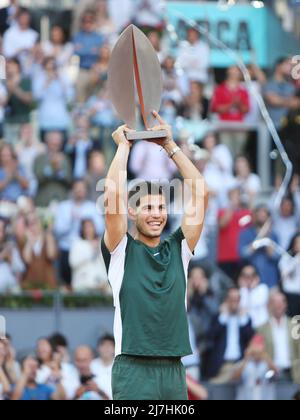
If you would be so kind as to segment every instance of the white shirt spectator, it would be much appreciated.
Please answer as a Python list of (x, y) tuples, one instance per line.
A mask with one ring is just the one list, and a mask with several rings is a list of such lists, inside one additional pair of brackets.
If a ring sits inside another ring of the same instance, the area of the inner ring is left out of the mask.
[(300, 255), (293, 257), (291, 255), (285, 254), (280, 261), (279, 266), (281, 273), (283, 290), (285, 293), (294, 294), (300, 295)]
[(133, 17), (138, 25), (138, 26), (142, 26), (159, 27), (162, 23), (164, 19), (164, 6), (163, 1), (151, 0), (133, 0), (134, 8), (134, 15)]
[(289, 217), (282, 217), (279, 212), (272, 212), (273, 218), (273, 229), (278, 238), (279, 244), (284, 250), (288, 250), (292, 239), (297, 231), (300, 225), (300, 221), (298, 212), (295, 212), (295, 214)]
[[(72, 364), (68, 363), (62, 363), (61, 365), (62, 385), (66, 393), (67, 400), (73, 400), (75, 396), (76, 392), (78, 388), (78, 376), (76, 368)], [(56, 385), (51, 382), (51, 370), (47, 365), (42, 365), (39, 369), (37, 373), (37, 378), (36, 380), (38, 384), (45, 384), (51, 386)]]
[(197, 81), (204, 84), (208, 83), (208, 73), (210, 65), (210, 50), (209, 45), (202, 41), (199, 41), (193, 45), (186, 41), (183, 41), (179, 49), (177, 64), (179, 68), (183, 69), (189, 80), (193, 81)]
[(274, 347), (274, 362), (277, 367), (282, 370), (290, 369), (292, 365), (291, 356), (290, 341), (288, 323), (287, 317), (283, 317), (279, 324), (277, 320), (271, 318), (271, 324), (272, 332)]
[(251, 318), (253, 327), (258, 328), (268, 322), (269, 316), (268, 310), (269, 292), (269, 288), (264, 284), (260, 284), (252, 289), (245, 288), (241, 288), (241, 309), (248, 313)]
[(97, 384), (101, 390), (103, 390), (106, 395), (111, 399), (112, 399), (112, 374), (113, 362), (110, 366), (105, 365), (101, 359), (99, 358), (98, 358), (93, 361), (91, 365), (91, 369), (92, 373), (96, 376), (97, 380)]
[(24, 66), (27, 58), (28, 58), (30, 51), (34, 46), (37, 41), (39, 36), (37, 32), (30, 28), (26, 30), (22, 30), (18, 24), (15, 24), (8, 29), (5, 33), (3, 39), (3, 52), (5, 57), (8, 58), (18, 57), (21, 61), (23, 67)]

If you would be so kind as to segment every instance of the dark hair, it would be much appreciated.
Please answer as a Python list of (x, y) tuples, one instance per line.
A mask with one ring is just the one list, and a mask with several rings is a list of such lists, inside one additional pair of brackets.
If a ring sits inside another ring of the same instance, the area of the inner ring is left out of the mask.
[(66, 338), (66, 337), (59, 333), (55, 333), (57, 334), (53, 334), (49, 339), (49, 341), (51, 345), (54, 350), (58, 348), (56, 347), (68, 347), (68, 342)]
[(26, 14), (30, 16), (31, 18), (31, 14), (29, 10), (30, 9), (28, 9), (24, 7), (20, 7), (17, 13), (17, 18), (18, 18), (23, 15)]
[(240, 268), (238, 276), (238, 278), (240, 277), (242, 273), (246, 268), (251, 267), (255, 272), (256, 276), (259, 276), (259, 273), (255, 265), (254, 265), (250, 263), (244, 262)]
[(300, 231), (298, 231), (294, 236), (291, 241), (290, 245), (288, 249), (288, 251), (294, 258), (296, 255), (296, 253), (294, 249), (296, 244), (296, 240), (300, 237)]
[(97, 347), (98, 347), (104, 344), (104, 342), (108, 341), (112, 343), (114, 345), (115, 345), (115, 341), (114, 337), (110, 334), (106, 334), (99, 338), (99, 339), (97, 343)]
[(225, 301), (230, 297), (228, 296), (232, 293), (230, 292), (236, 291), (240, 293), (240, 289), (238, 287), (232, 286), (234, 287), (231, 287), (227, 290), (224, 301)]
[(145, 181), (137, 184), (129, 191), (129, 197), (128, 195), (129, 203), (129, 207), (135, 208), (140, 206), (141, 199), (149, 195), (151, 196), (155, 196), (157, 195), (161, 196), (165, 196), (163, 188), (163, 186), (159, 184)]
[(7, 61), (7, 63), (12, 63), (17, 65), (20, 71), (21, 71), (21, 64), (20, 60), (16, 57), (11, 57), (13, 58), (9, 58)]
[(293, 209), (293, 215), (295, 214), (296, 206), (295, 200), (292, 194), (290, 193), (286, 195), (285, 195), (282, 200), (281, 205), (282, 206), (285, 201), (289, 201), (292, 205)]
[(275, 67), (276, 69), (284, 63), (289, 60), (289, 57), (287, 56), (283, 57), (280, 57), (275, 63)]
[(87, 223), (91, 223), (93, 225), (95, 233), (95, 240), (97, 237), (97, 233), (94, 221), (91, 219), (84, 219), (81, 221), (80, 232), (80, 237), (85, 240), (86, 239), (84, 233), (85, 224)]

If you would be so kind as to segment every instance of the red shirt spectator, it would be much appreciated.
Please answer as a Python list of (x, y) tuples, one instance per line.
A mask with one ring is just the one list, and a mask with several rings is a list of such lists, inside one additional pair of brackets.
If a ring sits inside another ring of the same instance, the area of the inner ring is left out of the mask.
[(250, 106), (250, 100), (248, 91), (241, 85), (241, 75), (240, 71), (237, 67), (233, 67), (228, 70), (227, 78), (226, 81), (215, 89), (214, 95), (212, 101), (212, 112), (219, 114), (220, 120), (224, 121), (243, 122), (246, 114), (249, 112)]

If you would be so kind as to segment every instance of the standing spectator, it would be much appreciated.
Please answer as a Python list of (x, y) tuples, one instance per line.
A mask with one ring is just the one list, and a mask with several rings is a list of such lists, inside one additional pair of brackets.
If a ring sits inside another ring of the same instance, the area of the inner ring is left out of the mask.
[(81, 31), (74, 36), (73, 42), (75, 50), (75, 54), (79, 56), (80, 60), (80, 71), (77, 86), (77, 99), (79, 103), (84, 103), (90, 95), (89, 96), (90, 75), (90, 71), (92, 67), (97, 61), (99, 49), (105, 41), (103, 36), (99, 35), (96, 31), (96, 19), (93, 11), (87, 11), (82, 15), (81, 22)]
[(268, 312), (269, 290), (265, 284), (261, 284), (259, 275), (255, 267), (249, 264), (244, 266), (241, 271), (238, 280), (238, 286), (240, 287), (241, 299), (241, 306), (242, 310), (250, 315), (252, 322), (253, 327), (256, 329), (261, 326), (265, 324), (268, 320), (269, 316)]
[[(279, 272), (278, 268), (279, 256), (278, 252), (269, 240), (278, 243), (278, 239), (273, 230), (270, 218), (270, 212), (264, 205), (258, 205), (253, 212), (253, 225), (241, 232), (240, 236), (239, 251), (242, 260), (255, 266), (261, 278), (262, 283), (266, 284), (271, 288), (278, 286), (279, 282)], [(263, 238), (267, 241), (258, 241)]]
[(29, 356), (23, 361), (22, 366), (22, 374), (20, 379), (17, 383), (14, 391), (12, 396), (12, 400), (17, 401), (17, 400), (28, 401), (40, 401), (61, 400), (65, 400), (65, 393), (64, 389), (61, 384), (61, 379), (59, 374), (57, 374), (56, 381), (56, 387), (54, 390), (53, 388), (43, 384), (38, 384), (36, 380), (38, 371), (38, 361), (33, 357)]
[(164, 13), (163, 2), (158, 2), (155, 0), (136, 0), (134, 6), (134, 11), (133, 19), (136, 24), (140, 27), (147, 28), (153, 28), (158, 30), (162, 30), (165, 24), (164, 19)]
[(5, 122), (5, 137), (7, 142), (14, 144), (19, 140), (19, 135), (21, 126), (30, 122), (30, 114), (32, 110), (33, 104), (32, 88), (30, 79), (23, 76), (20, 63), (18, 59), (12, 58), (7, 61), (7, 76), (6, 83), (8, 95), (7, 110), (7, 114)]
[(226, 299), (219, 315), (212, 324), (209, 335), (209, 346), (202, 364), (203, 375), (206, 379), (210, 379), (213, 384), (224, 384), (232, 382), (234, 378), (234, 373), (239, 362), (243, 359), (247, 347), (254, 334), (250, 318), (248, 315), (241, 313), (240, 308), (240, 291), (234, 288), (229, 290)]
[(100, 338), (98, 342), (97, 349), (99, 357), (92, 362), (91, 366), (91, 370), (96, 377), (101, 381), (100, 386), (110, 399), (112, 399), (112, 388), (111, 384), (112, 378), (112, 370), (115, 354), (115, 343), (114, 338), (110, 335), (105, 335)]
[(71, 165), (68, 158), (62, 153), (63, 141), (63, 136), (61, 132), (48, 132), (45, 138), (47, 147), (46, 153), (39, 156), (36, 160), (34, 166), (34, 170), (38, 183), (38, 189), (36, 199), (37, 206), (42, 207), (47, 207), (51, 202), (55, 201), (59, 202), (67, 198), (72, 180), (72, 172)]
[(250, 64), (248, 68), (251, 78), (250, 87), (247, 83), (247, 87), (249, 91), (250, 101), (250, 108), (248, 113), (246, 116), (245, 120), (247, 123), (256, 125), (260, 122), (261, 118), (261, 113), (257, 99), (257, 96), (261, 94), (264, 86), (267, 80), (264, 71), (255, 64)]
[(219, 138), (216, 133), (211, 132), (207, 133), (203, 140), (202, 145), (204, 149), (210, 153), (210, 159), (211, 165), (215, 165), (217, 170), (223, 172), (221, 173), (232, 175), (233, 173), (233, 160), (232, 155), (229, 149), (226, 145), (220, 143)]
[(201, 40), (199, 31), (194, 28), (189, 28), (187, 32), (187, 40), (182, 43), (179, 49), (177, 63), (178, 67), (182, 69), (186, 74), (190, 81), (195, 81), (200, 83), (204, 85), (208, 82), (208, 75), (210, 63), (210, 50), (209, 46), (205, 42)]
[(49, 57), (44, 60), (43, 69), (37, 73), (33, 85), (33, 92), (35, 100), (38, 102), (38, 121), (42, 139), (44, 140), (46, 133), (50, 131), (58, 131), (63, 133), (66, 138), (71, 122), (70, 115), (68, 109), (68, 105), (73, 98), (73, 88), (66, 75), (59, 74), (55, 58)]
[[(211, 105), (212, 112), (218, 114), (219, 120), (225, 122), (244, 122), (246, 114), (248, 113), (250, 108), (248, 91), (244, 87), (241, 82), (241, 71), (236, 65), (228, 69), (225, 82), (216, 88), (213, 97)], [(242, 152), (246, 142), (246, 135), (242, 130), (239, 132), (222, 132), (221, 138), (223, 143), (225, 143), (232, 151), (235, 156)]]
[(292, 317), (300, 315), (300, 231), (293, 238), (289, 247), (289, 253), (284, 254), (281, 259), (279, 265), (280, 270), (281, 274), (283, 292), (285, 293), (288, 303), (288, 314)]
[(0, 219), (0, 294), (7, 293), (19, 290), (19, 283), (21, 279), (21, 276), (25, 270), (25, 268), (19, 252), (15, 244), (8, 240), (7, 228), (7, 224), (4, 220)]
[(220, 301), (211, 288), (208, 277), (203, 268), (195, 266), (195, 267), (191, 269), (189, 276), (188, 289), (188, 303), (189, 317), (194, 331), (197, 347), (201, 353), (206, 350), (207, 343), (207, 339), (210, 329), (212, 321), (218, 313)]
[(93, 65), (90, 71), (90, 82), (92, 86), (96, 88), (99, 87), (103, 87), (108, 78), (108, 71), (111, 54), (111, 49), (109, 45), (107, 44), (103, 44), (99, 52), (99, 56), (96, 63)]
[(23, 69), (25, 70), (26, 62), (30, 55), (31, 51), (38, 39), (38, 33), (31, 28), (31, 18), (30, 14), (28, 10), (24, 8), (20, 8), (17, 14), (16, 20), (16, 24), (12, 25), (5, 33), (3, 39), (3, 52), (5, 57), (9, 59), (15, 57), (19, 59), (22, 64)]
[(267, 103), (270, 115), (277, 129), (281, 129), (284, 121), (290, 111), (300, 108), (300, 98), (296, 96), (296, 89), (291, 80), (292, 65), (291, 58), (280, 58), (276, 64), (273, 79), (266, 84), (264, 90), (264, 96)]
[(270, 320), (259, 329), (259, 334), (265, 338), (267, 352), (273, 361), (277, 369), (279, 381), (292, 381), (300, 385), (300, 341), (293, 338), (293, 331), (294, 326), (291, 319), (286, 316), (287, 306), (287, 302), (285, 296), (277, 292), (272, 294), (269, 304), (270, 316)]
[(49, 41), (47, 41), (42, 45), (43, 51), (46, 57), (54, 57), (56, 65), (59, 71), (67, 71), (70, 64), (70, 61), (73, 54), (73, 46), (71, 43), (66, 41), (66, 35), (64, 30), (60, 25), (56, 25), (52, 27)]
[(100, 239), (97, 234), (93, 220), (86, 219), (81, 221), (80, 235), (81, 237), (74, 241), (71, 247), (70, 254), (69, 263), (72, 270), (72, 289), (79, 292), (86, 291), (101, 291), (107, 294), (111, 294), (111, 289), (108, 283), (105, 266), (103, 261), (99, 256), (99, 245)]
[(115, 23), (111, 17), (109, 11), (109, 5), (110, 1), (104, 0), (95, 0), (96, 25), (97, 31), (107, 39), (110, 44), (114, 43), (118, 31), (117, 30)]
[(13, 149), (10, 145), (4, 144), (0, 149), (0, 201), (6, 201), (16, 203), (18, 198), (23, 195), (27, 195), (29, 186), (29, 183), (25, 175), (24, 169), (20, 167), (18, 162), (17, 157)]
[(243, 199), (249, 204), (253, 204), (258, 195), (261, 191), (262, 187), (260, 177), (254, 173), (252, 173), (250, 163), (248, 159), (244, 156), (237, 156), (235, 164), (235, 171), (236, 177), (240, 185), (242, 192)]
[(41, 222), (36, 214), (32, 214), (27, 217), (27, 241), (22, 252), (24, 261), (27, 267), (25, 275), (22, 282), (22, 289), (54, 289), (57, 285), (57, 281), (54, 263), (57, 257), (57, 248), (54, 237), (49, 227), (47, 227), (47, 231), (44, 231)]
[(220, 210), (218, 215), (219, 225), (218, 254), (218, 266), (232, 279), (236, 279), (240, 265), (239, 245), (239, 241), (241, 233), (245, 227), (242, 223), (243, 219), (252, 217), (249, 209), (247, 209), (242, 199), (240, 188), (237, 186), (233, 186), (228, 195), (229, 197), (229, 202), (228, 207)]
[(106, 170), (106, 163), (105, 158), (102, 152), (98, 151), (93, 151), (90, 155), (87, 174), (86, 174), (85, 178), (88, 188), (88, 199), (93, 202), (96, 203), (99, 198), (100, 194), (97, 190), (97, 186), (98, 182), (105, 178)]
[(289, 196), (284, 197), (282, 201), (279, 209), (274, 209), (272, 213), (274, 228), (275, 233), (278, 238), (279, 244), (284, 250), (288, 250), (288, 248), (295, 233), (300, 227), (300, 212), (292, 195), (287, 195)]
[(79, 238), (80, 234), (80, 228), (82, 220), (86, 219), (93, 220), (96, 227), (96, 231), (98, 235), (102, 235), (104, 228), (104, 224), (103, 219), (97, 211), (95, 203), (87, 200), (87, 184), (83, 181), (76, 181), (73, 186), (72, 199), (62, 202), (59, 206), (57, 210), (54, 228), (54, 231), (57, 238), (60, 252), (59, 263), (61, 278), (66, 285), (70, 287), (72, 280), (72, 275), (69, 263), (69, 257), (70, 251), (73, 241)]
[(78, 374), (78, 386), (75, 397), (76, 400), (108, 400), (109, 398), (105, 393), (100, 387), (99, 382), (99, 378), (95, 376), (92, 372), (91, 368), (91, 364), (93, 360), (93, 353), (90, 347), (82, 346), (76, 349), (75, 356), (75, 363), (77, 368)]
[(176, 61), (174, 57), (169, 54), (164, 60), (162, 64), (163, 88), (163, 100), (172, 100), (178, 105), (182, 103), (183, 99), (189, 92), (189, 81), (185, 74), (181, 74), (178, 70), (175, 65)]
[(189, 93), (185, 98), (183, 102), (182, 106), (179, 110), (179, 115), (182, 115), (184, 118), (195, 121), (199, 120), (198, 121), (207, 119), (209, 110), (209, 103), (208, 99), (204, 97), (204, 89), (202, 84), (195, 81), (190, 81), (190, 89)]

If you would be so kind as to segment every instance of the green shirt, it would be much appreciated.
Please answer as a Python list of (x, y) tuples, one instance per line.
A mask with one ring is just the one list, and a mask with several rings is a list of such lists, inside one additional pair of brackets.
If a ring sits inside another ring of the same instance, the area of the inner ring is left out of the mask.
[(186, 306), (187, 272), (189, 262), (193, 255), (189, 248), (181, 228), (155, 248), (151, 248), (139, 241), (135, 240), (127, 233), (115, 251), (110, 254), (102, 239), (102, 252), (108, 272), (108, 277), (113, 290), (115, 313), (114, 331), (116, 342), (116, 355), (123, 354), (136, 356), (161, 357), (183, 357), (192, 353), (189, 340)]

